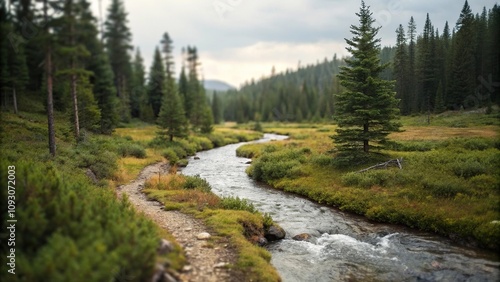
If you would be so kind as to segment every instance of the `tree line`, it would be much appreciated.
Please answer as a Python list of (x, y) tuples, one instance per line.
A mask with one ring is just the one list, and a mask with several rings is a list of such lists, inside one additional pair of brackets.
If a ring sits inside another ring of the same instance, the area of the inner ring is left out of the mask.
[(81, 140), (83, 131), (110, 134), (120, 122), (130, 122), (133, 117), (158, 124), (164, 129), (162, 133), (171, 139), (175, 136), (185, 136), (190, 130), (211, 132), (213, 116), (198, 75), (199, 60), (196, 47), (183, 48), (183, 68), (178, 80), (174, 78), (173, 53), (173, 43), (167, 32), (161, 40), (161, 49), (156, 49), (147, 80), (142, 56), (137, 47), (133, 60), (131, 54), (133, 50), (131, 33), (123, 0), (113, 0), (107, 10), (107, 15), (103, 25), (99, 25), (90, 8), (91, 4), (89, 0), (59, 0), (53, 1), (13, 0), (8, 5), (3, 0), (0, 7), (0, 89), (2, 110), (13, 110), (17, 115), (19, 99), (35, 99), (43, 97), (48, 123), (49, 147), (51, 154), (55, 156), (54, 111), (69, 113), (75, 140)]
[[(500, 81), (500, 7), (496, 4), (488, 11), (485, 6), (481, 13), (474, 14), (466, 0), (454, 27), (447, 22), (441, 31), (433, 25), (428, 13), (421, 33), (417, 35), (417, 24), (412, 16), (406, 26), (401, 24), (396, 31), (397, 39), (395, 46), (386, 46), (379, 49), (378, 57), (382, 65), (389, 64), (379, 75), (382, 79), (395, 81), (394, 90), (399, 100), (398, 107), (403, 115), (423, 113), (440, 113), (447, 110), (457, 110), (491, 106), (500, 102), (499, 89)], [(339, 70), (349, 58), (336, 58), (330, 60), (326, 59), (322, 62), (304, 67), (299, 66), (297, 70), (276, 74), (273, 70), (270, 76), (244, 84), (239, 91), (231, 91), (223, 96), (224, 119), (244, 122), (249, 120), (314, 121), (331, 119), (336, 110), (335, 95), (344, 91), (337, 77)]]

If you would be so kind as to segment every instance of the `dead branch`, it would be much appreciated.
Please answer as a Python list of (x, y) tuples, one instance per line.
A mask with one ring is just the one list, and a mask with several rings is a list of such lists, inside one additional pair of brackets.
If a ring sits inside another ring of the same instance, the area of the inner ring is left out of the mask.
[(386, 169), (391, 166), (394, 166), (400, 168), (398, 169), (402, 169), (403, 158), (399, 158), (397, 159), (389, 160), (389, 161), (381, 163), (375, 165), (361, 170), (356, 173), (360, 173), (373, 169)]

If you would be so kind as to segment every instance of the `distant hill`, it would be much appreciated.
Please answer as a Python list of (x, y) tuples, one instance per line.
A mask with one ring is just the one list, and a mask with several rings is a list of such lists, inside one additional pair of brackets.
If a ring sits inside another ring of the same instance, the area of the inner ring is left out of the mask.
[(222, 92), (233, 89), (235, 89), (237, 88), (225, 82), (218, 80), (205, 80), (204, 82), (204, 86), (207, 91), (208, 92), (215, 91)]

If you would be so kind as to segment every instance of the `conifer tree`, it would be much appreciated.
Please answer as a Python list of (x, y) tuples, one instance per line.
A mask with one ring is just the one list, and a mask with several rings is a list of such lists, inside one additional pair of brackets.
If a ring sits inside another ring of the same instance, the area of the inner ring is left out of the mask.
[(179, 86), (178, 88), (180, 97), (184, 108), (184, 112), (185, 112), (187, 118), (189, 118), (189, 114), (192, 106), (191, 105), (191, 101), (187, 98), (188, 92), (188, 80), (186, 75), (185, 68), (186, 67), (182, 66), (180, 75), (179, 80)]
[(212, 102), (212, 106), (213, 120), (215, 124), (217, 124), (221, 123), (221, 109), (220, 100), (218, 96), (216, 91), (214, 91), (213, 94)]
[(132, 66), (133, 66), (132, 85), (132, 90), (130, 93), (130, 103), (131, 113), (132, 117), (136, 117), (136, 118), (141, 116), (141, 107), (144, 103), (146, 94), (145, 93), (145, 78), (144, 61), (141, 55), (140, 49), (137, 48), (136, 52)]
[(339, 77), (342, 85), (346, 90), (335, 95), (336, 106), (335, 113), (336, 120), (338, 124), (337, 135), (333, 136), (337, 149), (341, 151), (354, 153), (359, 152), (369, 153), (371, 148), (375, 147), (373, 143), (380, 145), (380, 142), (385, 140), (387, 135), (391, 132), (398, 130), (400, 125), (395, 120), (398, 115), (397, 100), (393, 91), (393, 82), (381, 80), (380, 74), (388, 65), (381, 65), (378, 55), (380, 51), (379, 39), (375, 38), (380, 28), (373, 27), (374, 20), (368, 6), (362, 0), (360, 11), (356, 14), (359, 18), (359, 26), (351, 25), (351, 33), (355, 36), (351, 39), (345, 39), (348, 45), (347, 50), (352, 54), (352, 58), (346, 60), (347, 67), (342, 67)]
[(118, 96), (120, 100), (120, 118), (124, 121), (128, 121), (130, 114), (130, 99), (129, 95), (131, 80), (131, 68), (129, 52), (132, 48), (131, 43), (131, 34), (128, 25), (127, 14), (122, 0), (112, 0), (111, 4), (108, 9), (108, 15), (104, 25), (105, 29), (103, 34), (107, 51), (114, 75), (114, 81)]
[(160, 52), (156, 47), (154, 55), (153, 62), (150, 69), (147, 89), (148, 95), (148, 101), (151, 106), (153, 110), (154, 116), (156, 118), (158, 117), (165, 92), (165, 82), (166, 80), (165, 75), (165, 71)]
[(474, 91), (476, 83), (476, 72), (475, 53), (474, 16), (466, 0), (456, 25), (456, 32), (454, 40), (454, 51), (451, 74), (451, 78), (449, 92), (450, 101), (455, 109), (465, 108), (472, 106), (477, 106), (472, 104), (468, 105), (467, 97), (474, 94)]
[(74, 133), (77, 141), (80, 137), (79, 107), (77, 90), (78, 88), (78, 80), (86, 80), (92, 74), (83, 68), (82, 63), (82, 58), (89, 57), (90, 53), (84, 45), (79, 42), (77, 36), (82, 30), (77, 30), (77, 14), (80, 10), (80, 8), (76, 2), (76, 0), (65, 0), (64, 4), (62, 8), (64, 13), (60, 21), (61, 27), (58, 35), (59, 41), (59, 47), (57, 51), (61, 58), (68, 58), (63, 64), (63, 69), (58, 71), (56, 74), (68, 77), (70, 81), (70, 86), (73, 108), (72, 120)]
[(169, 140), (172, 141), (174, 137), (185, 137), (188, 132), (188, 126), (181, 100), (175, 85), (174, 79), (167, 79), (165, 82), (166, 94), (163, 98), (161, 109), (158, 117), (157, 122), (161, 128), (165, 130), (160, 133), (164, 134), (169, 137)]
[(10, 77), (9, 73), (10, 71), (8, 62), (10, 43), (9, 45), (8, 34), (11, 32), (12, 28), (11, 20), (5, 6), (5, 2), (0, 3), (0, 90), (1, 98), (0, 103), (3, 108), (7, 107), (8, 93), (9, 88), (8, 86)]
[(396, 83), (395, 87), (397, 98), (401, 100), (401, 104), (400, 107), (402, 114), (409, 114), (411, 110), (410, 99), (409, 100), (408, 62), (407, 45), (406, 41), (405, 32), (403, 27), (401, 23), (396, 31), (397, 35), (396, 50), (394, 61), (394, 71)]
[(416, 95), (416, 35), (416, 24), (413, 17), (411, 17), (408, 26), (408, 41), (409, 39), (408, 48), (408, 69), (409, 85), (409, 89), (408, 98), (411, 105), (411, 112), (418, 112), (418, 101)]

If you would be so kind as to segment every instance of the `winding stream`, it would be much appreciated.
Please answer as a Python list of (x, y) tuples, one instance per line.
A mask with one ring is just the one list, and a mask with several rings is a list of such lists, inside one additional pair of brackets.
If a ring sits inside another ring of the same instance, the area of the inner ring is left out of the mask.
[[(500, 261), (494, 254), (479, 250), (455, 245), (447, 239), (431, 234), (393, 225), (373, 223), (361, 217), (344, 213), (332, 208), (323, 206), (298, 196), (270, 188), (254, 181), (245, 174), (248, 159), (236, 157), (235, 150), (244, 143), (240, 143), (198, 153), (199, 160), (190, 159), (189, 165), (181, 171), (187, 175), (199, 175), (212, 185), (212, 191), (220, 196), (236, 196), (250, 200), (262, 212), (270, 213), (275, 221), (287, 231), (287, 238), (267, 247), (272, 254), (272, 263), (285, 281), (475, 281), (500, 281)], [(301, 233), (308, 233), (314, 236), (311, 242), (291, 240), (293, 236)], [(273, 139), (285, 139), (285, 136), (266, 134), (263, 139), (255, 142), (267, 142)]]

